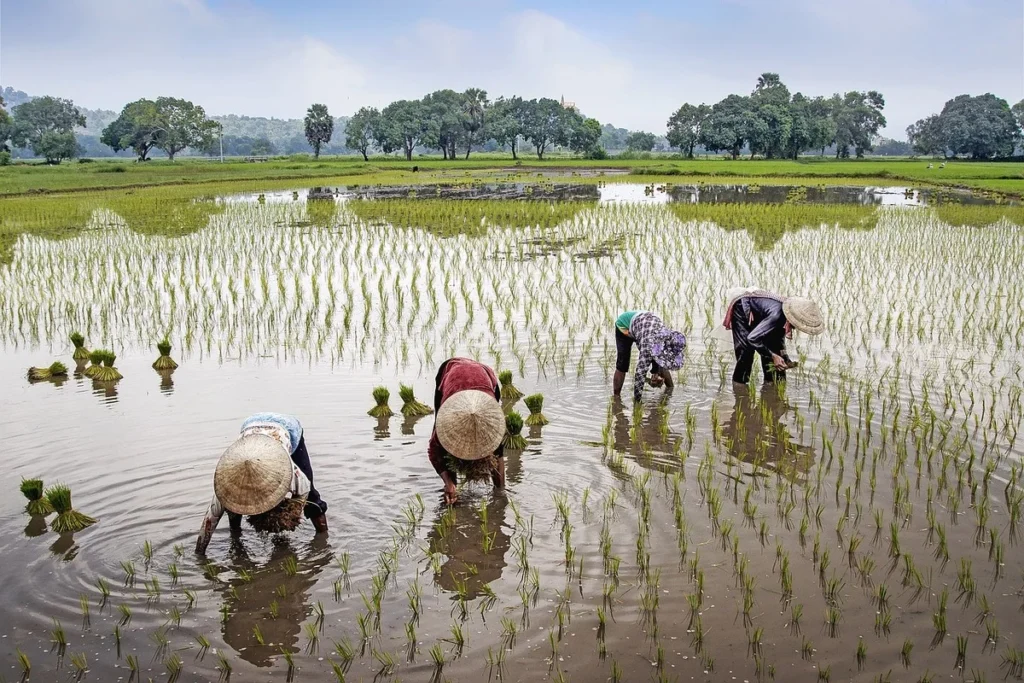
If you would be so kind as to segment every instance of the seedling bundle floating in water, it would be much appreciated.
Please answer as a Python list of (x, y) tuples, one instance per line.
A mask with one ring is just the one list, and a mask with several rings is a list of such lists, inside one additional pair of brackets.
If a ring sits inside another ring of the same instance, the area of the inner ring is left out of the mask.
[(530, 411), (530, 415), (526, 418), (525, 423), (530, 426), (543, 426), (549, 423), (548, 419), (542, 414), (543, 400), (543, 395), (538, 393), (526, 397), (524, 400)]
[(373, 389), (373, 397), (376, 403), (374, 407), (368, 411), (368, 415), (379, 418), (391, 417), (393, 413), (388, 404), (390, 396), (390, 391), (384, 386), (379, 386)]
[(72, 504), (71, 491), (69, 487), (63, 484), (57, 484), (47, 489), (45, 495), (50, 505), (57, 512), (57, 516), (51, 523), (51, 529), (58, 533), (64, 533), (80, 531), (97, 522), (97, 520), (73, 509)]
[(26, 510), (29, 514), (34, 515), (46, 516), (55, 511), (53, 507), (44, 495), (44, 485), (42, 479), (23, 479), (20, 487), (22, 492), (28, 500)]
[(89, 350), (85, 348), (85, 337), (78, 332), (73, 332), (69, 337), (75, 348), (72, 357), (75, 361), (80, 363), (89, 359), (90, 354)]
[(112, 351), (107, 350), (93, 351), (89, 358), (92, 360), (98, 352), (102, 366), (89, 366), (87, 373), (95, 367), (98, 368), (90, 375), (86, 375), (98, 381), (111, 382), (120, 380), (124, 376), (113, 366), (116, 360), (116, 356)]
[(157, 349), (160, 355), (157, 360), (153, 363), (152, 367), (157, 371), (172, 370), (176, 369), (178, 365), (170, 356), (170, 352), (172, 347), (170, 342), (166, 337), (162, 341), (157, 344)]
[(63, 363), (56, 361), (46, 368), (31, 367), (28, 369), (27, 376), (30, 381), (43, 381), (58, 378), (65, 378), (68, 374), (68, 369)]
[(419, 416), (431, 414), (434, 411), (430, 407), (420, 402), (415, 399), (413, 387), (405, 384), (400, 384), (399, 394), (403, 402), (401, 413), (405, 416)]
[(524, 422), (522, 417), (517, 411), (511, 411), (506, 417), (506, 425), (507, 433), (503, 440), (503, 445), (505, 449), (519, 451), (525, 449), (527, 443), (524, 437), (521, 436), (521, 432)]
[(499, 379), (501, 386), (501, 395), (503, 400), (514, 403), (525, 395), (513, 384), (513, 376), (511, 370), (504, 370), (499, 373)]

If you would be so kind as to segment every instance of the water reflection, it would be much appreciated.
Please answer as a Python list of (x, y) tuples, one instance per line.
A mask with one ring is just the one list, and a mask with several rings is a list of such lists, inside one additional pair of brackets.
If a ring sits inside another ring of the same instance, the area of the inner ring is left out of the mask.
[[(258, 667), (272, 667), (275, 657), (285, 652), (297, 653), (301, 626), (311, 614), (310, 595), (319, 575), (330, 562), (332, 556), (326, 538), (315, 536), (301, 558), (284, 535), (271, 538), (272, 546), (270, 556), (262, 565), (252, 560), (240, 537), (233, 537), (229, 551), (229, 568), (239, 576), (219, 585), (226, 617), (223, 623), (222, 632), (225, 643), (237, 651), (242, 659)], [(258, 626), (264, 644), (259, 643), (254, 630)]]
[(668, 405), (664, 399), (649, 409), (643, 404), (636, 404), (636, 408), (627, 413), (621, 397), (615, 396), (612, 400), (612, 434), (614, 450), (624, 454), (643, 467), (660, 472), (674, 473), (680, 469), (685, 455), (684, 438), (671, 429), (668, 419)]
[(412, 415), (410, 416), (405, 416), (401, 428), (401, 434), (407, 436), (411, 436), (415, 435), (414, 427), (425, 416), (421, 415)]
[(793, 408), (786, 397), (784, 385), (764, 385), (757, 400), (751, 387), (733, 384), (734, 404), (732, 414), (723, 425), (723, 434), (729, 454), (738, 460), (748, 463), (756, 462), (773, 470), (780, 471), (786, 476), (801, 477), (810, 470), (814, 459), (814, 451), (812, 447), (795, 442), (784, 418)]
[[(466, 598), (471, 600), (481, 594), (484, 586), (499, 579), (506, 565), (505, 556), (511, 545), (510, 535), (504, 529), (505, 513), (508, 502), (504, 492), (499, 492), (475, 504), (467, 498), (453, 509), (440, 505), (435, 522), (428, 533), (428, 542), (431, 553), (440, 553), (448, 557), (434, 576), (434, 584), (449, 592), (458, 592), (461, 582), (465, 582)], [(454, 514), (454, 521), (446, 522), (447, 515)]]
[(74, 539), (74, 533), (68, 532), (59, 535), (57, 539), (49, 548), (50, 552), (65, 562), (70, 562), (74, 560), (79, 551), (79, 547)]
[(374, 441), (384, 440), (390, 438), (390, 417), (378, 417), (376, 426), (374, 428)]
[(169, 369), (167, 370), (158, 370), (156, 371), (161, 378), (160, 385), (160, 390), (162, 393), (169, 394), (173, 392), (174, 384), (173, 377), (174, 369)]
[(45, 534), (48, 530), (47, 522), (45, 517), (41, 515), (30, 515), (30, 519), (24, 530), (24, 535), (30, 538), (34, 538)]
[(92, 390), (94, 394), (102, 398), (104, 403), (116, 403), (118, 395), (117, 381), (104, 381), (92, 380)]

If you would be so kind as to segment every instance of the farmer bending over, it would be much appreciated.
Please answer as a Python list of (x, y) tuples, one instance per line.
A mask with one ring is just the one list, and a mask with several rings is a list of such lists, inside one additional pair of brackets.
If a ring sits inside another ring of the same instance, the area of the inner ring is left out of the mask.
[(496, 488), (504, 488), (505, 468), (502, 443), (506, 428), (504, 414), (500, 405), (500, 387), (495, 372), (489, 367), (467, 358), (452, 358), (440, 364), (435, 381), (434, 408), (437, 415), (428, 447), (428, 457), (435, 470), (444, 482), (444, 495), (447, 505), (457, 502), (457, 468), (469, 478), (487, 472)]
[(301, 425), (295, 417), (275, 413), (258, 413), (244, 420), (238, 439), (223, 453), (217, 464), (214, 476), (214, 498), (204, 519), (196, 545), (196, 553), (204, 553), (223, 514), (227, 512), (232, 533), (240, 533), (242, 515), (249, 516), (249, 522), (255, 529), (273, 532), (296, 529), (303, 515), (312, 521), (317, 533), (326, 533), (328, 529), (326, 515), (327, 505), (313, 485), (313, 475)]
[(817, 335), (824, 331), (824, 323), (820, 309), (814, 301), (800, 297), (785, 297), (755, 288), (732, 288), (727, 293), (728, 303), (726, 315), (723, 323), (724, 327), (731, 330), (737, 363), (733, 376), (733, 382), (746, 385), (750, 378), (755, 353), (760, 354), (765, 382), (784, 381), (786, 370), (797, 366), (787, 355), (785, 345), (786, 339), (791, 339), (793, 328), (811, 335)]
[[(616, 368), (613, 380), (613, 391), (616, 396), (620, 395), (626, 373), (629, 369), (634, 342), (640, 349), (634, 377), (633, 392), (636, 402), (641, 399), (645, 383), (657, 388), (664, 384), (668, 393), (673, 389), (673, 381), (670, 371), (679, 369), (683, 365), (686, 340), (682, 333), (667, 328), (659, 317), (651, 312), (639, 311), (626, 311), (618, 316), (615, 322), (615, 338), (617, 351)], [(646, 376), (651, 371), (651, 378)]]

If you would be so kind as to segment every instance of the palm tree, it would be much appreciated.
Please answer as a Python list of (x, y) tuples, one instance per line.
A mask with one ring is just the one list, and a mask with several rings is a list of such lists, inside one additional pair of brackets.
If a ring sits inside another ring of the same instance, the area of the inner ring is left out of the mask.
[(463, 119), (463, 126), (467, 133), (466, 138), (467, 149), (465, 159), (469, 158), (472, 145), (475, 141), (476, 134), (484, 128), (485, 113), (489, 106), (489, 102), (486, 91), (478, 88), (468, 88), (463, 95), (464, 100), (462, 109)]

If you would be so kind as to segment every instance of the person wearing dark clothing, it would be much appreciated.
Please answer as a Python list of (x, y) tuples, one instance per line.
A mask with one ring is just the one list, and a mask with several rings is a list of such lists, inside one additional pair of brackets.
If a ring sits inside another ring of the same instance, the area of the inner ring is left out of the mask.
[(797, 366), (788, 356), (785, 344), (787, 339), (791, 339), (794, 328), (812, 335), (820, 334), (825, 328), (819, 308), (813, 301), (799, 297), (784, 297), (762, 290), (751, 288), (730, 290), (729, 302), (723, 326), (731, 331), (737, 363), (733, 376), (733, 381), (740, 384), (749, 383), (755, 354), (760, 356), (765, 383), (784, 381), (786, 370)]
[(428, 457), (436, 472), (443, 479), (445, 500), (450, 505), (457, 501), (457, 474), (450, 468), (447, 456), (466, 461), (473, 461), (495, 456), (497, 465), (491, 477), (495, 488), (504, 488), (505, 474), (502, 441), (505, 434), (505, 417), (500, 405), (501, 395), (499, 382), (494, 369), (467, 358), (450, 358), (440, 365), (435, 380), (434, 406), (436, 415), (434, 428), (428, 446)]

